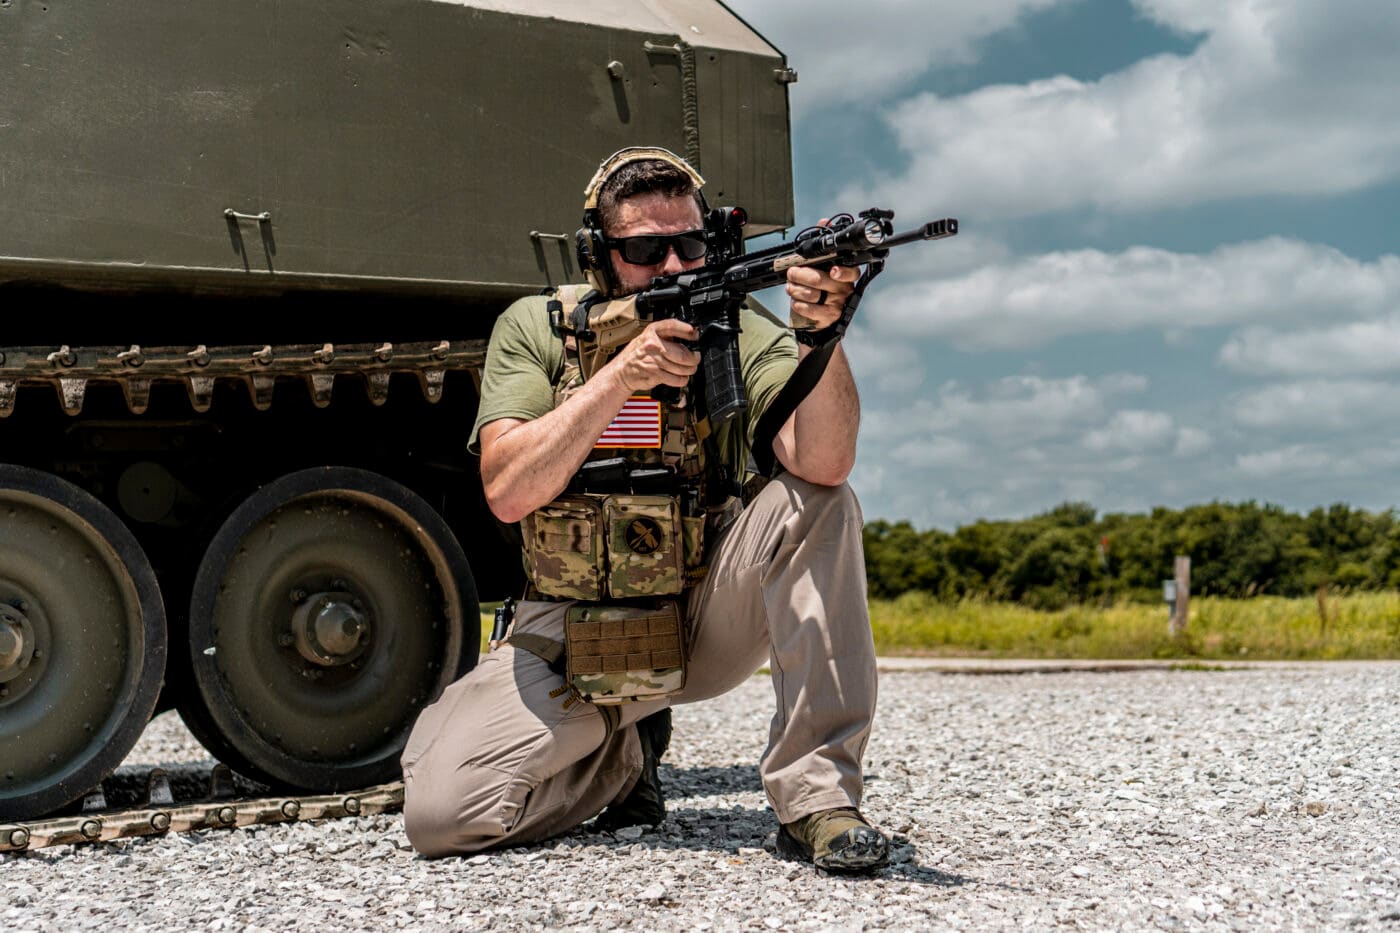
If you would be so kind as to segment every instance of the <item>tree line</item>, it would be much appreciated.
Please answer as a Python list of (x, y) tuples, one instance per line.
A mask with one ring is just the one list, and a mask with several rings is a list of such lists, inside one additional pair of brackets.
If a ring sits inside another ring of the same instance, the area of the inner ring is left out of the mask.
[(1400, 523), (1392, 510), (1374, 513), (1340, 504), (1293, 514), (1278, 506), (1251, 502), (1199, 504), (1179, 510), (1157, 507), (1149, 514), (1098, 514), (1090, 504), (1069, 502), (1031, 518), (1014, 521), (979, 521), (950, 531), (914, 529), (909, 522), (871, 521), (863, 529), (870, 596), (888, 598), (910, 591), (925, 591), (950, 602), (974, 597), (1015, 601), (1051, 610), (1073, 603), (1161, 600), (1161, 581), (1171, 576), (1174, 555), (1191, 556), (1193, 594), (1247, 597), (1262, 594), (1301, 597), (1324, 587), (1346, 590), (1378, 590), (1400, 586)]

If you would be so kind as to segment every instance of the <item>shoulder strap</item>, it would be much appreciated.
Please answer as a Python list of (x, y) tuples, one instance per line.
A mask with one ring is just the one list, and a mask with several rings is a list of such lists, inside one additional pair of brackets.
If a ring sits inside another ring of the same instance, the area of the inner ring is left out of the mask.
[(814, 349), (799, 361), (791, 377), (761, 416), (756, 427), (752, 455), (761, 476), (772, 478), (778, 466), (773, 444), (777, 433), (819, 382), (838, 344), (855, 313), (868, 285), (884, 269), (884, 258), (871, 260), (857, 281), (843, 308), (842, 315), (835, 323), (821, 331), (798, 333), (798, 339)]
[(839, 341), (834, 339), (816, 348), (799, 362), (790, 378), (760, 417), (755, 433), (752, 456), (760, 474), (770, 478), (775, 475), (777, 464), (773, 443), (778, 432), (801, 403), (819, 382)]
[(564, 671), (565, 645), (541, 635), (525, 633), (512, 633), (505, 638), (506, 643), (535, 655), (545, 661), (551, 670), (562, 675)]

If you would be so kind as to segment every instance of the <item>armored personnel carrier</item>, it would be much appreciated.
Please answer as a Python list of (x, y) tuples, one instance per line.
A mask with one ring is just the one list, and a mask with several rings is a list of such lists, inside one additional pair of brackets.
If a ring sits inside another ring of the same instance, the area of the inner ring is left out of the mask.
[(787, 85), (795, 78), (782, 55), (715, 0), (445, 0), (123, 3), (101, 0), (0, 0), (0, 590), (0, 821), (31, 818), (76, 800), (120, 763), (156, 710), (175, 707), (214, 756), (250, 777), (278, 786), (326, 792), (389, 780), (417, 711), (477, 661), (480, 599), (511, 595), (520, 583), (518, 558), (485, 507), (476, 463), (464, 450), (493, 318), (515, 297), (578, 278), (572, 254), (583, 186), (602, 157), (624, 145), (659, 144), (685, 154), (708, 178), (710, 200), (744, 204), (755, 235), (792, 223)]

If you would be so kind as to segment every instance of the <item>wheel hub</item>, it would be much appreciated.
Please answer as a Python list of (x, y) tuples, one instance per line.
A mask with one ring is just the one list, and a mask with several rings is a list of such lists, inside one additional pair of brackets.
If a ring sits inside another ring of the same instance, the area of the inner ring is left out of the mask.
[(35, 645), (34, 628), (22, 611), (14, 607), (0, 604), (0, 683), (6, 683), (17, 678), (28, 668), (34, 657)]
[(292, 635), (297, 652), (307, 661), (325, 667), (337, 667), (351, 664), (366, 652), (371, 636), (371, 620), (359, 598), (345, 591), (315, 593), (297, 605), (292, 618)]

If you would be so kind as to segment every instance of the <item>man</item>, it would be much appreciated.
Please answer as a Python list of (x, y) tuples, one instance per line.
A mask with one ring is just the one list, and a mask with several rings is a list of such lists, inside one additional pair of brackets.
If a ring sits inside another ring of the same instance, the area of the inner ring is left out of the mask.
[[(709, 508), (703, 576), (683, 593), (688, 670), (680, 692), (608, 707), (581, 701), (559, 671), (565, 625), (579, 605), (566, 598), (523, 600), (507, 640), (422, 714), (404, 753), (405, 827), (415, 848), (432, 857), (536, 841), (576, 827), (602, 812), (594, 827), (608, 829), (665, 819), (656, 765), (670, 738), (669, 705), (710, 698), (738, 685), (767, 660), (778, 701), (759, 773), (780, 823), (779, 852), (836, 871), (866, 872), (886, 863), (888, 840), (857, 811), (862, 793), (861, 762), (875, 706), (876, 673), (866, 605), (860, 510), (846, 481), (854, 461), (859, 404), (848, 362), (838, 346), (820, 381), (772, 440), (782, 471), (743, 507)], [(584, 463), (616, 451), (596, 449), (625, 406), (659, 386), (688, 387), (702, 357), (684, 343), (698, 338), (694, 327), (672, 318), (650, 322), (584, 379), (574, 364), (578, 337), (561, 335), (564, 315), (545, 298), (522, 299), (505, 312), (493, 329), (471, 448), (479, 453), (487, 502), (501, 521), (532, 521), (569, 487)], [(603, 163), (589, 188), (580, 255), (593, 283), (613, 298), (637, 292), (659, 277), (704, 265), (702, 178), (685, 162), (666, 150), (624, 150)], [(743, 476), (755, 423), (808, 350), (772, 319), (746, 308), (741, 315), (740, 360), (750, 408), (707, 440), (705, 476)], [(790, 268), (787, 289), (794, 323), (820, 330), (837, 320), (859, 274), (856, 268)], [(551, 580), (533, 579), (531, 596), (550, 590)]]

